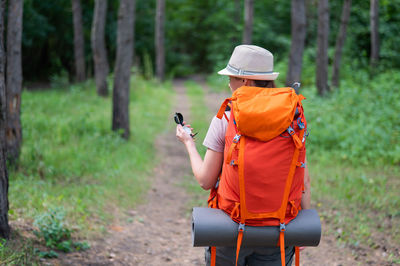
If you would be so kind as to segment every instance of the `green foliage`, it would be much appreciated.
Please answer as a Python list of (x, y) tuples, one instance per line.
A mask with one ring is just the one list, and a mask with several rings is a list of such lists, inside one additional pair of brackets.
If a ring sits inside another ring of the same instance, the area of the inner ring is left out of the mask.
[(340, 88), (327, 98), (316, 97), (310, 90), (306, 90), (302, 93), (308, 98), (304, 103), (310, 131), (309, 148), (314, 153), (328, 152), (337, 159), (355, 165), (359, 164), (370, 165), (390, 164), (394, 165), (400, 163), (400, 124), (396, 110), (400, 110), (400, 91), (397, 85), (400, 81), (399, 77), (390, 71), (376, 76), (372, 81), (367, 83), (369, 74), (359, 71), (353, 74), (357, 79), (343, 81)]
[(54, 258), (58, 257), (58, 253), (54, 249), (64, 252), (69, 252), (82, 250), (90, 248), (89, 244), (85, 242), (78, 242), (72, 241), (71, 236), (72, 230), (67, 227), (65, 219), (65, 211), (61, 208), (49, 208), (48, 211), (37, 216), (33, 224), (38, 228), (38, 231), (34, 231), (35, 235), (39, 238), (44, 240), (45, 244), (50, 250), (45, 251), (41, 251), (37, 250), (37, 254), (41, 257), (46, 258)]
[(107, 211), (133, 206), (140, 201), (149, 184), (147, 177), (149, 172), (156, 163), (155, 158), (154, 138), (165, 129), (165, 125), (169, 122), (167, 116), (170, 111), (173, 92), (170, 88), (170, 84), (161, 84), (145, 81), (141, 77), (133, 76), (131, 85), (132, 89), (130, 107), (131, 129), (131, 137), (128, 141), (121, 139), (117, 133), (111, 131), (111, 100), (97, 96), (92, 81), (62, 89), (43, 91), (24, 91), (22, 105), (22, 124), (24, 132), (24, 142), (19, 169), (10, 171), (10, 187), (9, 196), (11, 213), (10, 218), (31, 218), (47, 211), (50, 206), (63, 206), (66, 214), (65, 220), (77, 230), (79, 234), (90, 234), (98, 231), (104, 221), (112, 218), (114, 213)]
[[(199, 1), (193, 0), (170, 0), (166, 6), (165, 34), (166, 66), (168, 74), (174, 76), (182, 76), (202, 72), (212, 72), (216, 67), (226, 63), (234, 47), (241, 44), (243, 28), (243, 1), (220, 0), (216, 1), (208, 0)], [(25, 80), (42, 80), (61, 73), (63, 69), (73, 74), (73, 35), (71, 2), (66, 0), (55, 1), (27, 0), (24, 3), (23, 60)], [(290, 45), (291, 23), (291, 1), (267, 0), (259, 0), (254, 2), (253, 44), (265, 47), (274, 53), (276, 61), (283, 61), (288, 55)], [(348, 60), (354, 68), (368, 68), (370, 52), (369, 1), (353, 1), (348, 28), (347, 38), (343, 53), (343, 60)], [(400, 22), (400, 0), (388, 1), (380, 1), (380, 22), (379, 26), (381, 62), (379, 68), (371, 71), (376, 72), (382, 71), (386, 68), (400, 68), (400, 57), (397, 52), (400, 48), (394, 32), (399, 32)], [(154, 34), (156, 1), (137, 1), (135, 19), (135, 62), (140, 68), (144, 67), (146, 57), (155, 59)], [(108, 4), (106, 28), (106, 38), (109, 61), (112, 67), (115, 57), (116, 45), (117, 15), (120, 1), (110, 1)], [(318, 1), (306, 1), (307, 29), (306, 48), (315, 53), (318, 18), (317, 13)], [(94, 0), (82, 2), (86, 62), (89, 70), (93, 69), (91, 57), (90, 40), (90, 33), (93, 14)], [(330, 33), (329, 44), (333, 51), (339, 29), (343, 1), (330, 1)], [(313, 79), (314, 73), (307, 79)], [(329, 57), (332, 61), (332, 51)]]
[(59, 244), (62, 249), (64, 240), (69, 240), (71, 237), (71, 230), (66, 227), (65, 220), (65, 212), (60, 208), (50, 208), (47, 212), (37, 216), (33, 224), (35, 226), (40, 230), (38, 231), (34, 231), (35, 235), (40, 238), (43, 238), (47, 247), (53, 248), (58, 247)]
[(54, 258), (58, 258), (59, 256), (59, 254), (55, 251), (54, 250), (44, 251), (36, 250), (37, 255), (42, 258), (47, 258), (49, 259)]
[(66, 88), (69, 84), (69, 79), (67, 71), (63, 69), (59, 74), (55, 74), (50, 77), (50, 83), (51, 87), (56, 88), (62, 89)]
[(150, 80), (154, 78), (153, 66), (152, 61), (150, 56), (146, 51), (143, 55), (143, 75), (145, 79)]
[(39, 264), (35, 256), (35, 251), (31, 243), (20, 243), (20, 239), (16, 240), (19, 236), (13, 235), (11, 240), (0, 239), (0, 265), (39, 265)]

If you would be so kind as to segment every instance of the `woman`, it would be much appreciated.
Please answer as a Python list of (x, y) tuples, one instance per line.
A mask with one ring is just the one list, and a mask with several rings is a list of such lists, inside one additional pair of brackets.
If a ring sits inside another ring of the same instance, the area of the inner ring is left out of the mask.
[[(218, 74), (229, 76), (229, 86), (232, 93), (239, 88), (243, 86), (273, 88), (275, 87), (274, 81), (280, 73), (273, 72), (273, 56), (267, 49), (252, 45), (240, 45), (235, 48), (226, 68), (218, 72)], [(226, 119), (219, 119), (214, 117), (211, 123), (205, 139), (203, 145), (208, 147), (203, 161), (197, 150), (194, 142), (190, 135), (186, 133), (181, 125), (177, 125), (176, 134), (177, 138), (184, 144), (189, 155), (192, 169), (195, 177), (199, 184), (203, 189), (208, 190), (214, 187), (221, 172), (224, 156), (225, 134), (228, 123)], [(280, 248), (241, 248), (238, 261), (238, 265), (281, 265)], [(217, 265), (235, 265), (236, 257), (236, 247), (217, 247)], [(306, 167), (304, 179), (304, 192), (301, 201), (302, 208), (306, 209), (310, 207), (310, 179)], [(286, 265), (291, 265), (294, 250), (293, 246), (286, 248)], [(210, 251), (206, 248), (206, 264), (210, 265)], [(227, 117), (229, 117), (229, 111), (226, 111)]]

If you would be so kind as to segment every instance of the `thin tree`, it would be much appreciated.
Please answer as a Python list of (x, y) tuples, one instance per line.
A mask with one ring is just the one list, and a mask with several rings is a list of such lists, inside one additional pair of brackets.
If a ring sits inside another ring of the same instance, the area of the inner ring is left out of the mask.
[(22, 85), (22, 65), (21, 46), (23, 23), (23, 0), (13, 0), (8, 2), (8, 12), (7, 35), (7, 50), (6, 87), (6, 140), (7, 158), (11, 164), (16, 164), (19, 157), (22, 138), (22, 133), (20, 117), (20, 112)]
[(242, 43), (245, 44), (251, 44), (252, 42), (253, 21), (254, 7), (254, 0), (245, 0), (244, 17), (244, 21), (245, 25), (244, 26)]
[(165, 0), (157, 0), (155, 24), (155, 36), (156, 58), (156, 74), (157, 78), (161, 81), (163, 81), (165, 77), (165, 52), (164, 43), (165, 29), (164, 31), (165, 25)]
[(82, 17), (82, 11), (81, 4), (80, 0), (72, 0), (73, 25), (74, 29), (74, 48), (75, 70), (75, 78), (78, 83), (84, 81), (86, 76), (85, 71), (85, 65), (84, 42), (83, 26)]
[(114, 75), (113, 100), (112, 130), (117, 131), (122, 130), (122, 137), (128, 139), (130, 134), (129, 125), (129, 114), (130, 76), (133, 57), (134, 26), (135, 0), (120, 0), (120, 4), (118, 13), (117, 46), (117, 51)]
[(370, 3), (370, 15), (371, 37), (371, 55), (370, 59), (371, 65), (372, 67), (376, 67), (378, 63), (379, 59), (380, 50), (379, 37), (379, 0), (371, 0)]
[(335, 53), (333, 61), (332, 86), (337, 87), (339, 87), (340, 79), (340, 66), (343, 48), (346, 38), (347, 27), (350, 15), (351, 5), (351, 0), (344, 0), (341, 17), (341, 21), (339, 33), (337, 36), (335, 48)]
[(105, 41), (105, 29), (107, 10), (107, 0), (95, 0), (95, 4), (94, 13), (91, 32), (91, 43), (93, 55), (94, 65), (95, 83), (96, 81), (97, 92), (99, 96), (108, 96), (107, 76), (109, 72), (109, 66), (107, 57), (107, 53)]
[(8, 239), (10, 234), (10, 228), (8, 222), (8, 211), (9, 207), (8, 200), (8, 175), (6, 167), (6, 152), (5, 139), (6, 117), (6, 103), (5, 70), (5, 65), (6, 57), (4, 49), (4, 14), (5, 0), (0, 0), (0, 237)]
[(319, 95), (325, 95), (329, 91), (328, 80), (328, 48), (329, 26), (329, 0), (320, 0), (318, 3), (318, 26), (317, 45), (316, 72), (316, 84)]
[(291, 36), (292, 38), (291, 42), (291, 46), (286, 84), (287, 86), (291, 86), (295, 82), (299, 82), (301, 77), (302, 65), (302, 61), (305, 42), (306, 34), (306, 19), (305, 0), (292, 0), (291, 5)]

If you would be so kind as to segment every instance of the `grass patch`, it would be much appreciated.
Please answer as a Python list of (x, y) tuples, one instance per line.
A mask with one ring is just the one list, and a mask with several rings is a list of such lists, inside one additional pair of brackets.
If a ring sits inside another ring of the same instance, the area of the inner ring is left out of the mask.
[(12, 231), (11, 240), (6, 241), (5, 239), (0, 239), (0, 265), (28, 265), (32, 266), (36, 265), (40, 265), (39, 260), (36, 255), (36, 251), (31, 241), (24, 240), (22, 236), (16, 231)]
[(47, 212), (50, 208), (59, 207), (66, 213), (65, 221), (82, 236), (98, 231), (104, 226), (104, 222), (112, 219), (115, 208), (132, 208), (140, 201), (143, 194), (149, 187), (148, 175), (155, 164), (154, 138), (165, 129), (171, 106), (173, 93), (170, 84), (161, 85), (154, 82), (145, 81), (136, 75), (131, 80), (130, 118), (131, 124), (131, 138), (127, 141), (122, 139), (118, 134), (111, 131), (112, 98), (97, 97), (93, 82), (70, 86), (66, 89), (55, 89), (43, 91), (24, 91), (22, 97), (22, 124), (24, 140), (19, 168), (9, 172), (10, 186), (9, 196), (10, 204), (10, 219), (22, 218), (31, 221), (37, 215)]
[(204, 89), (200, 85), (195, 82), (191, 81), (186, 81), (185, 85), (187, 89), (187, 95), (188, 95), (191, 108), (190, 107), (191, 119), (193, 121), (188, 121), (194, 129), (194, 132), (198, 132), (198, 135), (196, 137), (196, 146), (201, 156), (204, 157), (207, 148), (201, 144), (204, 139), (208, 130), (209, 125), (211, 121), (208, 114), (208, 110), (205, 102), (204, 93)]
[(207, 200), (209, 195), (209, 191), (206, 191), (200, 187), (200, 186), (192, 175), (190, 176), (186, 176), (183, 181), (181, 185), (191, 196), (190, 200), (185, 204), (185, 208), (186, 208), (189, 213), (193, 207), (207, 207)]
[[(195, 82), (191, 81), (184, 82), (187, 89), (187, 95), (189, 99), (190, 105), (190, 117), (191, 121), (188, 121), (194, 129), (194, 132), (199, 132), (196, 138), (196, 145), (197, 149), (202, 157), (203, 159), (207, 148), (201, 144), (204, 139), (208, 129), (210, 121), (210, 117), (205, 101), (203, 88)], [(188, 177), (184, 178), (182, 185), (191, 196), (192, 194), (191, 200), (187, 202), (186, 207), (189, 212), (193, 206), (207, 206), (207, 199), (210, 191), (206, 191), (201, 188), (193, 176)]]

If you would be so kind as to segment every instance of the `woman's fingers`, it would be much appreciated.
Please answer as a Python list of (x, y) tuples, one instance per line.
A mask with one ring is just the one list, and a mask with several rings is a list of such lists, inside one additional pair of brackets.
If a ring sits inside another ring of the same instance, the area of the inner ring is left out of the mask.
[(192, 139), (191, 137), (184, 129), (181, 125), (177, 125), (176, 132), (176, 136), (181, 142), (185, 142)]

